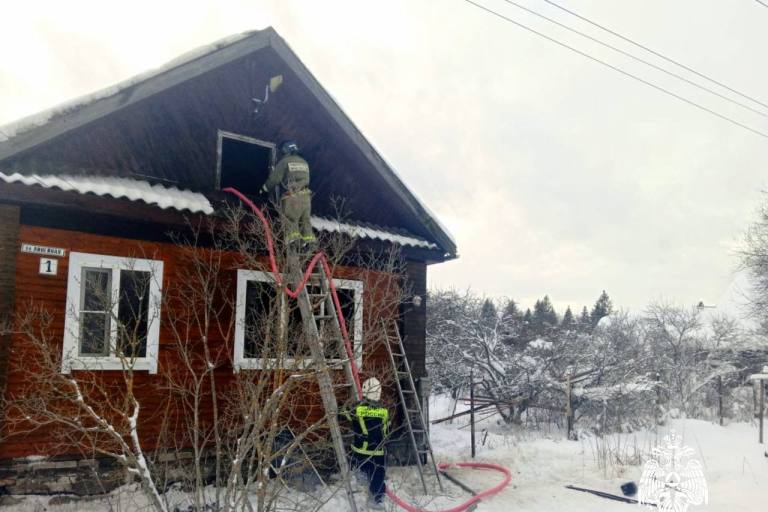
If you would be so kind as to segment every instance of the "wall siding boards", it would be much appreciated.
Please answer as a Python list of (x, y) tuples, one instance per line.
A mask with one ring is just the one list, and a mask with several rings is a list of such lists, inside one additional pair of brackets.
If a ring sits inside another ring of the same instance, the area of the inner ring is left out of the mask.
[[(19, 235), (20, 207), (8, 205), (0, 205), (0, 323), (9, 320), (13, 313), (15, 285), (16, 281), (16, 254), (19, 249), (18, 237)], [(11, 335), (0, 335), (0, 393), (4, 392), (7, 383), (11, 340)], [(5, 411), (0, 406), (0, 428), (3, 422)]]
[[(155, 259), (164, 261), (163, 289), (165, 294), (186, 274), (183, 249), (172, 244), (128, 239), (35, 226), (21, 225), (9, 249), (4, 248), (12, 236), (4, 231), (0, 232), (0, 251), (4, 251), (14, 266), (0, 269), (0, 283), (4, 283), (4, 276), (15, 274), (16, 290), (15, 312), (22, 315), (30, 303), (41, 305), (54, 319), (50, 325), (51, 341), (60, 352), (64, 329), (69, 255), (73, 251), (116, 256)], [(386, 383), (391, 381), (391, 372), (385, 347), (377, 342), (374, 326), (381, 317), (395, 319), (398, 311), (394, 299), (399, 296), (393, 275), (360, 268), (336, 267), (333, 277), (361, 280), (364, 284), (363, 331), (364, 335), (363, 378), (374, 375)], [(62, 444), (51, 428), (40, 428), (27, 432), (8, 432), (7, 427), (0, 445), (0, 460), (37, 455), (75, 455), (79, 452), (73, 447)], [(167, 406), (166, 395), (159, 388), (160, 376), (136, 371), (136, 393), (143, 411), (139, 419), (139, 432), (150, 450), (161, 429), (162, 415), (158, 412)], [(29, 384), (26, 377), (32, 355), (30, 345), (21, 335), (14, 335), (11, 340), (5, 398), (11, 400)], [(161, 317), (159, 351), (159, 375), (181, 364), (167, 316), (168, 305), (164, 303)], [(58, 274), (52, 277), (38, 274), (40, 256), (18, 252), (18, 242), (64, 248), (67, 252), (65, 258), (58, 258)], [(232, 340), (222, 338), (216, 328), (209, 333), (210, 346), (223, 349), (227, 361), (215, 369), (218, 389), (225, 389), (235, 379), (231, 364)], [(323, 414), (315, 384), (309, 383), (293, 416), (316, 422)], [(236, 280), (237, 255), (225, 253), (221, 280), (231, 279), (233, 293)], [(93, 372), (100, 381), (119, 389), (120, 371)], [(386, 387), (385, 400), (393, 400), (392, 388)], [(211, 417), (210, 406), (204, 405), (202, 413)], [(0, 210), (0, 214), (12, 215), (8, 211)], [(349, 397), (339, 396), (340, 403)]]
[[(426, 356), (426, 285), (427, 263), (417, 261), (407, 261), (405, 271), (407, 281), (405, 289), (409, 291), (411, 295), (403, 307), (402, 324), (402, 335), (405, 349), (414, 379), (426, 376), (426, 368), (425, 364)], [(422, 302), (419, 307), (415, 307), (410, 301), (411, 297), (416, 295), (421, 296)]]

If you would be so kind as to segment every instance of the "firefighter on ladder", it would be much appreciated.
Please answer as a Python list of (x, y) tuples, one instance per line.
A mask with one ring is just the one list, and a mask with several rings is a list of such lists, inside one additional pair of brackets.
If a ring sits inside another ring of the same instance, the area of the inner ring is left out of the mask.
[(362, 472), (367, 478), (369, 485), (369, 508), (382, 509), (385, 492), (386, 458), (384, 443), (388, 434), (389, 424), (389, 411), (380, 404), (381, 394), (381, 382), (375, 378), (369, 378), (362, 385), (363, 400), (343, 410), (342, 414), (351, 422), (354, 438), (351, 448), (352, 466)]
[(281, 150), (283, 156), (271, 171), (262, 189), (263, 192), (270, 192), (280, 186), (283, 192), (281, 198), (281, 208), (285, 224), (285, 238), (287, 245), (295, 247), (300, 244), (306, 246), (313, 244), (316, 240), (310, 222), (311, 210), (310, 169), (306, 160), (300, 156), (298, 144), (294, 141), (287, 141), (281, 144)]

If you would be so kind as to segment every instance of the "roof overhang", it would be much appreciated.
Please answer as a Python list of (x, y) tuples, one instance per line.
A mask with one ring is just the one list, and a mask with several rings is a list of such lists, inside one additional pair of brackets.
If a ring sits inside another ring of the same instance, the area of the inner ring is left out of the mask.
[(1, 128), (9, 137), (0, 141), (0, 169), (4, 161), (73, 130), (86, 125), (184, 82), (267, 47), (272, 48), (311, 93), (355, 145), (410, 214), (419, 221), (425, 231), (442, 250), (444, 260), (457, 257), (456, 243), (439, 221), (409, 189), (311, 73), (281, 37), (271, 28), (234, 36), (191, 52), (156, 70), (143, 74), (111, 87)]
[[(105, 214), (144, 218), (153, 222), (183, 225), (189, 222), (190, 214), (199, 218), (216, 215), (217, 211), (208, 197), (200, 193), (128, 178), (89, 176), (73, 176), (51, 175), (44, 176), (17, 174), (7, 175), (0, 172), (0, 201), (22, 204), (50, 205), (68, 207)], [(354, 239), (375, 241), (434, 252), (440, 248), (434, 243), (414, 235), (383, 227), (312, 216), (311, 221), (313, 228), (321, 232), (342, 234)], [(126, 206), (119, 211), (112, 210), (118, 203)]]

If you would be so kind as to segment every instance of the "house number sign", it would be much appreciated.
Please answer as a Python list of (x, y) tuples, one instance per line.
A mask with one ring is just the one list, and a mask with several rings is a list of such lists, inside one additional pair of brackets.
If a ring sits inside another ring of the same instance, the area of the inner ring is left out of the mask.
[(30, 244), (21, 244), (21, 252), (26, 253), (37, 254), (43, 256), (64, 257), (66, 253), (66, 250), (62, 248), (43, 246), (34, 245)]
[(40, 258), (39, 274), (44, 275), (57, 275), (57, 268), (58, 260), (50, 258)]

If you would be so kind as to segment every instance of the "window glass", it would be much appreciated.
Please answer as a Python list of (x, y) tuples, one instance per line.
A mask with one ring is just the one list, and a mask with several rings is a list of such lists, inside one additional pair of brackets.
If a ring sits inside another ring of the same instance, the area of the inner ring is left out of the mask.
[(69, 258), (66, 310), (62, 348), (62, 373), (69, 373), (73, 370), (123, 370), (128, 366), (134, 370), (157, 373), (160, 324), (161, 294), (163, 262), (159, 260), (152, 260), (86, 253), (71, 251)]
[(151, 273), (146, 271), (120, 270), (120, 296), (118, 306), (118, 345), (126, 357), (146, 357), (148, 316)]
[(83, 268), (82, 273), (82, 294), (80, 315), (81, 327), (81, 337), (79, 351), (80, 355), (87, 355), (96, 356), (109, 354), (110, 322), (111, 274), (110, 269), (99, 269)]

